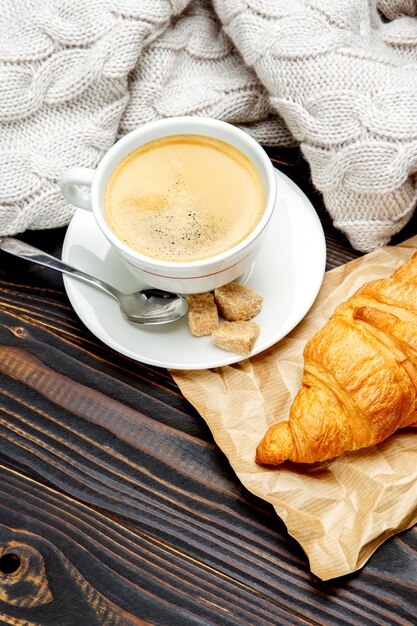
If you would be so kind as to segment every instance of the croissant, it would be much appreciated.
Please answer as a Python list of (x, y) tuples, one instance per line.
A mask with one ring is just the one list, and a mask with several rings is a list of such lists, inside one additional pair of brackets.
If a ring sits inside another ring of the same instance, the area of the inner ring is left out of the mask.
[(324, 327), (307, 342), (304, 351), (304, 367), (302, 385), (290, 407), (289, 420), (278, 423), (269, 428), (256, 450), (256, 463), (277, 465), (287, 460), (298, 463), (313, 463), (333, 458), (347, 452), (375, 445), (389, 437), (398, 429), (408, 426), (417, 427), (417, 251), (411, 259), (398, 268), (389, 278), (374, 280), (363, 285), (350, 299), (338, 306)]

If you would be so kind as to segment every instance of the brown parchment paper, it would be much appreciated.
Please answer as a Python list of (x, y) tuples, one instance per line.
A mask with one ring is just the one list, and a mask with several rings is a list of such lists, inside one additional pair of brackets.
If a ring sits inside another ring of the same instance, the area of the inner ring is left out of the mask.
[(399, 431), (380, 445), (344, 455), (330, 462), (313, 466), (265, 468), (254, 463), (255, 449), (268, 427), (275, 422), (288, 419), (288, 409), (299, 387), (303, 368), (303, 348), (308, 338), (325, 323), (337, 305), (348, 297), (364, 282), (389, 275), (417, 249), (417, 236), (400, 245), (382, 248), (326, 273), (321, 289), (313, 306), (302, 322), (285, 338), (261, 354), (234, 365), (208, 370), (171, 372), (184, 396), (193, 404), (207, 423), (218, 445), (226, 455), (240, 480), (247, 489), (271, 503), (293, 537), (299, 542), (308, 557), (311, 570), (319, 578), (326, 580), (353, 572), (363, 566), (379, 545), (390, 536), (412, 526), (417, 520), (417, 430), (410, 428)]

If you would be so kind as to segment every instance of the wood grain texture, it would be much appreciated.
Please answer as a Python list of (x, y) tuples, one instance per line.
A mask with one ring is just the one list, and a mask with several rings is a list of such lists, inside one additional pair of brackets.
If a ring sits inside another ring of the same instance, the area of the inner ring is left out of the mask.
[[(417, 532), (414, 528), (385, 542), (360, 572), (325, 584), (311, 575), (305, 555), (268, 504), (247, 492), (237, 479), (201, 417), (182, 396), (167, 371), (131, 361), (103, 345), (81, 324), (68, 302), (60, 275), (0, 253), (0, 624), (84, 625), (155, 624), (358, 625), (416, 625)], [(319, 204), (298, 151), (271, 151), (271, 157), (280, 160), (282, 169)], [(324, 218), (328, 251), (328, 268), (358, 256)], [(65, 229), (25, 234), (21, 237), (54, 254), (59, 254)]]

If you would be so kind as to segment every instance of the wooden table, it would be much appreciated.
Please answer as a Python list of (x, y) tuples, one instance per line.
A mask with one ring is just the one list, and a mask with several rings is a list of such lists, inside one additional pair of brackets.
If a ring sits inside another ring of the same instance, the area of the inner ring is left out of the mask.
[[(325, 583), (311, 575), (306, 557), (269, 505), (248, 492), (237, 479), (202, 418), (183, 397), (167, 371), (135, 362), (106, 347), (83, 326), (68, 302), (60, 274), (0, 253), (0, 467), (0, 624), (87, 625), (101, 624), (235, 625), (240, 624), (417, 625), (417, 532), (415, 528), (387, 540), (359, 573)], [(309, 180), (309, 171), (298, 150), (270, 150), (271, 159), (309, 195), (322, 220), (328, 245), (328, 270), (358, 256), (342, 235), (335, 230)], [(65, 229), (23, 234), (21, 238), (59, 256)], [(417, 232), (416, 219), (395, 240), (399, 242)]]

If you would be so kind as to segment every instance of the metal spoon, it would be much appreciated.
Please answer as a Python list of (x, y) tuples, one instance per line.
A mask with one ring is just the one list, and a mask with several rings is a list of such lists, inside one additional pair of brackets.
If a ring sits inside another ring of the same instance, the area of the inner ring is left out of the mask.
[(161, 324), (171, 322), (181, 318), (188, 312), (188, 306), (185, 298), (176, 294), (151, 288), (129, 294), (122, 293), (117, 289), (99, 279), (68, 265), (56, 258), (20, 240), (9, 237), (0, 237), (0, 249), (13, 255), (64, 273), (92, 285), (109, 294), (118, 301), (123, 315), (127, 320), (140, 324)]

